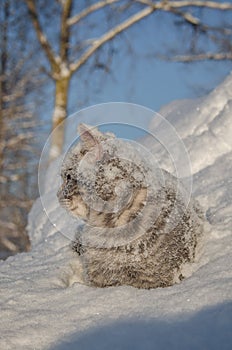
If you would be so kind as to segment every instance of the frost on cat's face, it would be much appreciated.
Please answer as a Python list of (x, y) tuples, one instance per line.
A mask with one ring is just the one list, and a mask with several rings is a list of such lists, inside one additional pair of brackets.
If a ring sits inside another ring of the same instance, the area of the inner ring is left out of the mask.
[(78, 128), (81, 142), (73, 149), (65, 160), (61, 172), (63, 183), (58, 193), (58, 197), (61, 205), (67, 209), (71, 214), (82, 219), (95, 226), (100, 226), (115, 227), (125, 224), (138, 214), (143, 208), (147, 193), (143, 183), (144, 176), (140, 168), (127, 159), (119, 157), (117, 153), (117, 144), (112, 134), (104, 134), (95, 128), (82, 124)]
[(88, 207), (84, 201), (82, 197), (83, 193), (82, 186), (80, 179), (77, 174), (77, 168), (84, 156), (88, 158), (88, 161), (92, 162), (96, 160), (100, 157), (100, 148), (95, 149), (99, 144), (97, 137), (96, 132), (92, 131), (87, 125), (81, 124), (78, 128), (80, 135), (81, 139), (81, 143), (75, 147), (64, 161), (61, 171), (61, 176), (63, 182), (57, 194), (59, 201), (61, 205), (75, 216), (86, 220), (88, 216)]

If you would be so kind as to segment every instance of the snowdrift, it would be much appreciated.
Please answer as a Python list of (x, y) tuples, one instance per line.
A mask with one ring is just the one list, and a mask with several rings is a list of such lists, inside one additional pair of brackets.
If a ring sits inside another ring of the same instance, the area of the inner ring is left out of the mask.
[[(151, 290), (141, 290), (131, 287), (116, 287), (100, 289), (88, 287), (78, 282), (78, 272), (81, 268), (69, 245), (70, 241), (58, 232), (49, 220), (39, 198), (35, 203), (29, 216), (28, 230), (32, 244), (32, 252), (19, 254), (0, 263), (1, 282), (0, 287), (1, 307), (0, 330), (0, 349), (48, 349), (52, 350), (75, 349), (85, 350), (110, 349), (201, 349), (232, 349), (232, 341), (232, 176), (232, 73), (223, 83), (204, 98), (194, 100), (174, 101), (159, 112), (173, 124), (188, 150), (192, 165), (194, 185), (193, 193), (205, 211), (208, 222), (207, 240), (202, 258), (196, 265), (192, 276), (171, 287)], [(70, 225), (62, 221), (62, 210), (54, 199), (52, 188), (56, 176), (51, 169), (47, 176), (47, 192), (43, 197), (50, 216), (54, 216), (68, 230)], [(169, 167), (160, 153), (160, 164), (164, 167)]]

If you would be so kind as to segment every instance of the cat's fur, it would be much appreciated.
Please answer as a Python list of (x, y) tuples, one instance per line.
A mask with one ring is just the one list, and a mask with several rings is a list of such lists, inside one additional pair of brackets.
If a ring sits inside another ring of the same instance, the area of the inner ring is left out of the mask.
[(72, 247), (81, 258), (85, 274), (84, 279), (87, 284), (101, 287), (119, 285), (129, 285), (140, 288), (152, 288), (170, 286), (186, 277), (184, 271), (186, 265), (195, 261), (196, 253), (202, 239), (203, 231), (203, 220), (201, 212), (197, 204), (192, 200), (188, 203), (184, 189), (174, 176), (152, 164), (134, 144), (115, 138), (113, 134), (102, 133), (97, 129), (81, 124), (79, 130), (81, 137), (81, 142), (70, 151), (63, 163), (61, 171), (63, 183), (58, 193), (59, 203), (73, 215), (79, 217), (85, 221), (82, 231), (78, 232)]

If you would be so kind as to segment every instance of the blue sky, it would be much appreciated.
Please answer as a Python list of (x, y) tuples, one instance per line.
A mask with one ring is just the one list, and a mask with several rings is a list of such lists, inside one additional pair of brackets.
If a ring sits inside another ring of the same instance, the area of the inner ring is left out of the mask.
[[(143, 105), (158, 111), (161, 106), (175, 99), (190, 98), (203, 95), (214, 88), (232, 69), (232, 62), (199, 62), (188, 64), (166, 61), (157, 58), (157, 54), (167, 53), (169, 49), (174, 50), (183, 50), (188, 46), (190, 37), (188, 28), (178, 30), (173, 20), (173, 16), (165, 14), (159, 14), (151, 16), (129, 30), (115, 41), (114, 47), (116, 47), (117, 52), (113, 59), (111, 67), (111, 73), (107, 75), (102, 72), (94, 72), (86, 79), (89, 79), (89, 86), (87, 90), (82, 86), (82, 79), (86, 77), (84, 71), (79, 73), (74, 77), (70, 94), (71, 99), (70, 110), (73, 113), (78, 107), (77, 96), (80, 97), (83, 93), (83, 105), (87, 106), (98, 103), (116, 101), (132, 102)], [(214, 23), (219, 18), (211, 11), (206, 21)], [(228, 16), (221, 13), (222, 19), (228, 20)], [(132, 52), (128, 53), (128, 46), (132, 46)], [(206, 45), (203, 40), (200, 45)], [(84, 100), (87, 95), (86, 103)]]
[[(219, 62), (207, 61), (188, 64), (166, 61), (157, 58), (157, 54), (164, 54), (170, 50), (183, 51), (188, 47), (191, 36), (189, 27), (179, 27), (176, 23), (176, 18), (169, 14), (157, 13), (147, 18), (127, 31), (121, 36), (116, 38), (113, 45), (116, 52), (110, 66), (110, 75), (100, 70), (90, 70), (91, 61), (73, 76), (69, 96), (69, 114), (73, 114), (82, 108), (100, 103), (116, 101), (131, 102), (142, 105), (157, 111), (164, 105), (176, 99), (192, 98), (204, 95), (214, 88), (232, 69), (232, 62)], [(222, 20), (229, 23), (232, 12), (216, 14), (211, 10), (204, 19), (209, 23), (216, 23)], [(91, 17), (88, 22), (81, 23), (80, 31), (76, 28), (77, 35), (88, 35), (93, 38), (99, 34), (99, 25), (90, 32)], [(53, 102), (51, 98), (45, 106), (47, 118), (51, 118)], [(100, 20), (100, 14), (94, 20), (97, 24)], [(203, 48), (206, 42), (202, 40), (200, 44)], [(52, 85), (49, 87), (50, 92), (53, 97)]]

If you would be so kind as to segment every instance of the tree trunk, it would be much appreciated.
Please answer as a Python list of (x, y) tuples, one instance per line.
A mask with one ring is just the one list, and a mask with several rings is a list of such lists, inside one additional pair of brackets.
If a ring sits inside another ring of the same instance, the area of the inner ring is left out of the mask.
[(9, 1), (5, 1), (3, 5), (3, 9), (2, 10), (3, 14), (2, 23), (2, 29), (0, 43), (1, 47), (0, 56), (0, 174), (2, 171), (4, 159), (5, 137), (6, 139), (4, 124), (4, 111), (5, 107), (4, 98), (7, 92), (6, 81), (7, 71), (8, 51), (9, 19), (10, 15), (9, 6), (10, 6)]
[(50, 153), (50, 160), (54, 159), (62, 153), (64, 142), (65, 128), (64, 121), (67, 116), (67, 112), (68, 94), (70, 80), (70, 76), (64, 77), (56, 80), (55, 93), (55, 101), (54, 110), (52, 118), (52, 133)]

